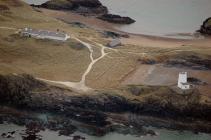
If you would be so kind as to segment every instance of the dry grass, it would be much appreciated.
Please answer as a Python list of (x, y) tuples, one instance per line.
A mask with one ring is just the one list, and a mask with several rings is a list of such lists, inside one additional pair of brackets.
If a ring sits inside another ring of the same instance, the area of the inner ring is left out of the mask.
[[(59, 43), (54, 41), (44, 40), (39, 40), (31, 38), (21, 38), (13, 34), (18, 30), (12, 30), (0, 29), (0, 73), (27, 73), (35, 76), (52, 80), (71, 81), (78, 81), (90, 62), (88, 49), (79, 48), (74, 40), (71, 40), (66, 43)], [(196, 52), (202, 56), (211, 54), (211, 48), (199, 47), (194, 46), (195, 50), (191, 50), (192, 46), (186, 46), (175, 48), (172, 47), (168, 48), (131, 45), (127, 44), (116, 48), (117, 52), (110, 50), (105, 51), (110, 53), (104, 58), (95, 64), (93, 68), (87, 77), (87, 84), (93, 88), (101, 89), (102, 88), (113, 88), (119, 86), (123, 79), (137, 68), (141, 64), (137, 61), (141, 58), (148, 59), (157, 59), (161, 61), (166, 58), (181, 54), (181, 50), (189, 52)], [(75, 35), (83, 40), (88, 41), (87, 39), (95, 41), (106, 45), (110, 40), (107, 38), (103, 38), (99, 32), (90, 28), (82, 28), (71, 26), (63, 22), (45, 15), (41, 12), (38, 12), (24, 3), (17, 0), (14, 2), (11, 0), (0, 1), (0, 5), (5, 5), (9, 7), (10, 13), (2, 15), (0, 13), (0, 26), (5, 26), (20, 29), (18, 28), (30, 27), (38, 29), (45, 29), (55, 31), (59, 28), (62, 31), (64, 31), (71, 35)], [(94, 59), (100, 56), (100, 46), (94, 46)], [(143, 53), (147, 53), (144, 56)]]
[(89, 53), (87, 49), (81, 50), (80, 51), (70, 48), (67, 43), (58, 42), (47, 40), (39, 40), (31, 38), (22, 38), (18, 36), (12, 35), (7, 35), (11, 32), (6, 33), (2, 36), (1, 40), (0, 51), (0, 58), (1, 72), (14, 73), (26, 73), (31, 74), (37, 77), (56, 80), (68, 80), (79, 81), (89, 62)]
[[(39, 77), (53, 80), (72, 81), (79, 81), (81, 78), (81, 76), (86, 69), (90, 61), (89, 57), (89, 53), (88, 49), (77, 50), (75, 47), (71, 47), (70, 43), (74, 43), (70, 41), (66, 43), (62, 43), (48, 40), (39, 40), (31, 38), (22, 38), (14, 34), (17, 30), (0, 29), (0, 64), (1, 68), (0, 73), (26, 73), (34, 75), (35, 77)], [(52, 18), (46, 16), (39, 12), (34, 11), (31, 7), (22, 2), (18, 3), (13, 3), (10, 1), (0, 1), (0, 5), (1, 4), (7, 5), (10, 9), (11, 15), (9, 16), (5, 15), (1, 18), (8, 19), (10, 20), (1, 21), (0, 26), (7, 27), (18, 28), (30, 27), (40, 29), (48, 29), (54, 31), (59, 27), (60, 30), (63, 30), (70, 34), (74, 33), (74, 34), (78, 36), (81, 34), (81, 30), (76, 28), (71, 28), (64, 23)]]

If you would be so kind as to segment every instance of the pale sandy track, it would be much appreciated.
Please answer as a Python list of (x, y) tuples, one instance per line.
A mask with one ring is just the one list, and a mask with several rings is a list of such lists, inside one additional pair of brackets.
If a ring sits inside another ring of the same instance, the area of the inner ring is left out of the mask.
[(19, 30), (17, 28), (9, 27), (2, 27), (1, 25), (0, 29), (13, 30)]
[(105, 49), (108, 48), (103, 45), (95, 42), (94, 43), (100, 47), (101, 47), (101, 56), (95, 59), (93, 57), (93, 52), (94, 52), (91, 44), (85, 42), (76, 37), (71, 37), (81, 43), (87, 47), (90, 53), (90, 59), (91, 61), (86, 70), (82, 76), (81, 80), (78, 82), (61, 81), (56, 81), (48, 80), (40, 78), (38, 78), (38, 79), (43, 81), (52, 83), (57, 84), (63, 85), (78, 91), (86, 92), (92, 90), (92, 88), (88, 87), (86, 84), (86, 77), (92, 69), (93, 65), (99, 61), (100, 60), (104, 58), (108, 53), (105, 53)]

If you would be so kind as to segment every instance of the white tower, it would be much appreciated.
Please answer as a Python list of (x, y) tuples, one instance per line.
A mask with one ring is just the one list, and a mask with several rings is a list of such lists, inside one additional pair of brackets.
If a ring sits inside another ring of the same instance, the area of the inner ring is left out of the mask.
[(178, 87), (184, 90), (189, 89), (190, 89), (190, 86), (187, 82), (187, 72), (180, 72), (179, 74), (178, 83)]

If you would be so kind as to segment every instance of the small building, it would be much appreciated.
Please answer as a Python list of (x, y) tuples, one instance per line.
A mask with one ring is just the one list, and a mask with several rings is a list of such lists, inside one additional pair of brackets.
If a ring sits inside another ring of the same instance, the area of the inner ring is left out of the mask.
[(114, 39), (116, 40), (113, 40), (109, 43), (107, 45), (108, 47), (113, 48), (121, 45), (121, 41), (118, 39)]
[(190, 84), (188, 84), (187, 79), (187, 72), (181, 72), (179, 73), (178, 82), (178, 87), (183, 90), (187, 90), (190, 89)]
[(32, 37), (42, 39), (49, 39), (61, 41), (65, 41), (71, 37), (65, 33), (61, 32), (56, 32), (44, 30), (38, 30), (29, 28), (25, 28), (23, 29), (22, 29), (20, 33), (21, 33), (21, 35), (29, 37)]

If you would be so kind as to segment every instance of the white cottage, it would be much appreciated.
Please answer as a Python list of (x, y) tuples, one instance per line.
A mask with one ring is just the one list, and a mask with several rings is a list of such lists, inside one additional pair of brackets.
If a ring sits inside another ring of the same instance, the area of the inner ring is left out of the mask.
[(182, 89), (183, 90), (191, 89), (190, 88), (190, 86), (187, 81), (187, 72), (181, 72), (179, 73), (178, 82), (178, 87)]
[(54, 40), (65, 41), (71, 37), (65, 33), (59, 32), (55, 32), (44, 30), (39, 30), (28, 28), (23, 28), (25, 29), (21, 30), (21, 34), (24, 36), (28, 36), (29, 38), (29, 36), (41, 39), (50, 39)]

